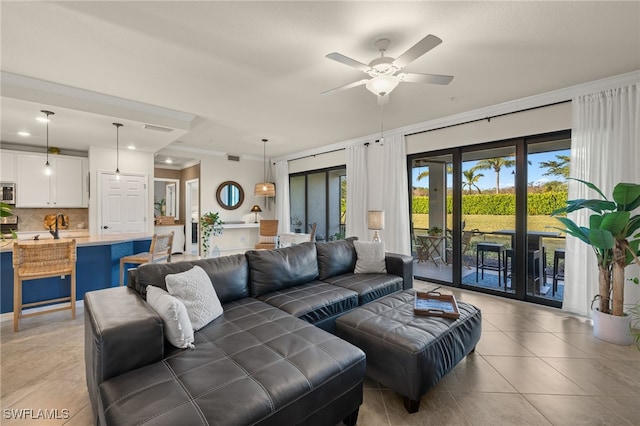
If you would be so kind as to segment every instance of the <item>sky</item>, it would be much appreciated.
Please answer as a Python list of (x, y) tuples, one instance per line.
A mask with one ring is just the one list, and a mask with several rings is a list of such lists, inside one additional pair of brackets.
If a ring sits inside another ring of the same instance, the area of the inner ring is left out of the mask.
[[(529, 155), (529, 160), (532, 164), (528, 168), (528, 183), (534, 182), (537, 185), (541, 185), (548, 181), (557, 180), (563, 181), (563, 177), (547, 176), (542, 176), (548, 169), (539, 167), (539, 163), (552, 160), (557, 160), (557, 155), (570, 155), (570, 149), (539, 153)], [(495, 187), (496, 178), (494, 170), (483, 170), (478, 172), (484, 175), (477, 183), (481, 190), (487, 190)], [(514, 168), (503, 168), (500, 173), (500, 189), (514, 186)], [(417, 180), (417, 176), (427, 169), (424, 166), (417, 168), (413, 168), (412, 175), (413, 187), (428, 187), (428, 179)], [(467, 170), (475, 165), (476, 162), (463, 162), (463, 170)], [(450, 174), (448, 177), (448, 187), (452, 186)]]

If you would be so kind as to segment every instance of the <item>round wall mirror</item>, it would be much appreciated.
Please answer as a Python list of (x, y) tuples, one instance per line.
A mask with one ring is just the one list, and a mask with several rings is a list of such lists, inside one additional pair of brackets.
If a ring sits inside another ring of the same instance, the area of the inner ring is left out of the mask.
[(227, 210), (233, 210), (239, 208), (242, 204), (244, 200), (244, 192), (241, 186), (237, 182), (231, 181), (225, 181), (218, 186), (216, 194), (216, 199), (221, 207)]

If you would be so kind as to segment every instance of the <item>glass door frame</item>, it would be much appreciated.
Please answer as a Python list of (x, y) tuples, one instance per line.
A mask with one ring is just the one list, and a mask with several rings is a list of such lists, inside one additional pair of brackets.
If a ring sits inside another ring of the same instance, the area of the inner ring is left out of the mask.
[[(453, 160), (453, 174), (452, 251), (453, 255), (452, 264), (452, 278), (451, 282), (434, 279), (428, 280), (436, 283), (519, 300), (532, 302), (561, 309), (562, 302), (557, 301), (527, 293), (527, 255), (528, 199), (527, 195), (528, 175), (528, 146), (536, 143), (567, 139), (571, 139), (571, 129), (542, 134), (525, 136), (484, 143), (411, 154), (407, 155), (409, 213), (412, 214), (412, 164), (414, 160), (446, 155), (451, 155)], [(466, 285), (462, 284), (462, 229), (460, 225), (462, 221), (462, 159), (464, 153), (508, 147), (515, 147), (515, 202), (516, 208), (514, 245), (515, 279), (515, 294), (502, 291)]]

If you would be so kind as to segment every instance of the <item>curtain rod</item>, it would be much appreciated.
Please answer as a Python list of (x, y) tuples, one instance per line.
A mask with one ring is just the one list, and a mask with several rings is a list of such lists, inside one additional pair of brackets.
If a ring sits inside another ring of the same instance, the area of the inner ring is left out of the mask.
[(405, 134), (404, 136), (410, 136), (429, 132), (458, 126), (472, 123), (487, 120), (489, 123), (491, 119), (518, 113), (523, 112), (539, 109), (571, 102), (573, 101), (569, 98), (568, 100), (560, 101), (553, 103), (532, 107), (514, 111), (507, 112), (481, 118), (474, 119), (459, 123), (447, 125), (431, 129), (419, 131), (412, 133)]
[(318, 155), (322, 155), (331, 153), (345, 150), (347, 148), (339, 148), (335, 149), (316, 154), (312, 154), (287, 160), (289, 162), (298, 160), (310, 157), (315, 157)]

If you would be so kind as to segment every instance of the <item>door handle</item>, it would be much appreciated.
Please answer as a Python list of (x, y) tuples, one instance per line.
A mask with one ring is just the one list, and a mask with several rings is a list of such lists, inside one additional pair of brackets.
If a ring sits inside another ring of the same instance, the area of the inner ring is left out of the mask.
[(105, 226), (104, 224), (103, 229), (107, 229), (110, 227), (106, 225)]

